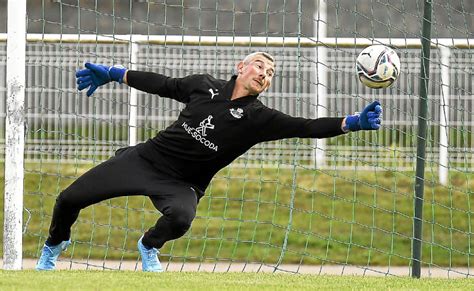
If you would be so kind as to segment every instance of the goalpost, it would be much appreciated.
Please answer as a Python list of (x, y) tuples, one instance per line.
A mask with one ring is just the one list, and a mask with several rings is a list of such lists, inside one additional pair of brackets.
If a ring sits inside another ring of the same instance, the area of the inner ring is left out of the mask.
[(5, 123), (5, 173), (4, 178), (5, 184), (3, 213), (5, 218), (3, 232), (3, 256), (5, 269), (21, 269), (22, 263), (22, 237), (23, 188), (24, 170), (23, 166), (24, 138), (24, 124), (25, 72), (26, 26), (24, 21), (17, 22), (16, 19), (26, 19), (26, 1), (18, 1), (18, 4), (12, 5), (12, 0), (8, 8), (8, 14), (16, 17), (8, 17), (8, 26), (9, 30), (8, 37), (10, 40), (7, 47), (7, 65), (9, 69), (7, 73), (7, 111)]
[[(207, 12), (233, 15), (233, 33), (214, 31), (214, 35), (187, 35), (176, 35), (91, 33), (80, 29), (80, 13), (96, 13), (97, 19), (111, 14), (75, 4), (56, 2), (62, 17), (67, 9), (77, 9), (79, 33), (28, 33), (13, 20), (26, 13), (26, 6), (9, 4), (9, 35), (0, 35), (1, 44), (7, 42), (7, 87), (5, 149), (5, 186), (3, 264), (5, 269), (20, 269), (22, 257), (36, 259), (46, 238), (54, 201), (59, 192), (86, 170), (110, 156), (116, 148), (144, 141), (171, 123), (183, 107), (176, 102), (114, 84), (101, 87), (90, 99), (75, 89), (74, 73), (85, 61), (125, 65), (132, 69), (153, 71), (177, 77), (195, 73), (208, 73), (222, 79), (228, 79), (236, 62), (251, 51), (266, 50), (276, 56), (278, 69), (271, 90), (259, 97), (265, 104), (289, 114), (302, 117), (341, 116), (360, 110), (368, 101), (379, 97), (384, 107), (384, 128), (378, 132), (359, 132), (324, 141), (292, 139), (258, 145), (217, 175), (199, 204), (197, 218), (185, 237), (164, 245), (161, 259), (167, 269), (309, 272), (326, 273), (333, 267), (343, 275), (351, 265), (361, 274), (401, 274), (394, 270), (401, 265), (406, 276), (414, 259), (412, 252), (416, 146), (420, 69), (421, 33), (412, 37), (328, 36), (326, 30), (330, 20), (318, 7), (343, 13), (345, 8), (319, 0), (311, 17), (303, 12), (303, 1), (296, 1), (295, 12), (282, 12), (283, 18), (295, 16), (298, 35), (238, 35), (237, 17), (263, 15), (268, 18), (279, 14), (281, 10), (250, 3), (248, 10), (242, 11), (224, 1), (215, 1), (215, 10), (202, 4), (160, 4), (165, 11), (182, 10), (182, 28), (187, 23), (185, 14), (194, 9), (199, 13), (199, 30)], [(474, 160), (472, 78), (472, 42), (468, 24), (464, 24), (467, 38), (434, 37), (431, 41), (427, 139), (424, 217), (420, 219), (424, 225), (422, 268), (469, 276), (472, 258), (471, 201)], [(84, 210), (73, 228), (73, 246), (61, 258), (64, 268), (133, 269), (137, 262), (136, 241), (143, 231), (153, 224), (159, 215), (147, 199), (140, 197), (126, 197), (104, 202)], [(392, 88), (376, 91), (365, 88), (355, 78), (354, 59), (362, 48), (375, 42), (394, 46), (402, 59), (402, 76)], [(309, 22), (318, 33), (306, 35), (301, 31), (304, 22)], [(150, 18), (151, 4), (147, 3), (147, 25), (161, 25)], [(365, 16), (355, 7), (352, 15), (356, 18)], [(164, 21), (164, 29), (174, 29)], [(369, 22), (373, 30), (378, 21)], [(114, 21), (122, 20), (112, 12)]]

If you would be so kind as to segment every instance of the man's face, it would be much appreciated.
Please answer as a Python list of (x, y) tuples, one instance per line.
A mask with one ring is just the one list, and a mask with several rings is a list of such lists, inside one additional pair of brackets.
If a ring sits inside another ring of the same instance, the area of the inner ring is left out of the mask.
[(239, 74), (238, 79), (239, 77), (244, 87), (249, 93), (250, 95), (254, 95), (259, 94), (265, 90), (270, 86), (275, 71), (273, 62), (261, 55), (257, 55), (247, 63), (241, 62), (237, 66)]

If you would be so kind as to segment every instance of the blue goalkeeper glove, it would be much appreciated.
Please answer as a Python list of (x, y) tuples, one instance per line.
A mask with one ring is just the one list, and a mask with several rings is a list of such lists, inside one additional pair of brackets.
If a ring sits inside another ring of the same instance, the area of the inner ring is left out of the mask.
[(344, 132), (345, 131), (374, 130), (378, 130), (380, 128), (381, 120), (382, 108), (379, 101), (375, 101), (370, 104), (364, 108), (364, 109), (360, 114), (350, 115), (346, 117), (345, 124), (343, 128)]
[(86, 62), (85, 65), (86, 68), (76, 72), (77, 83), (79, 92), (88, 87), (87, 95), (88, 97), (92, 95), (97, 88), (112, 81), (122, 83), (124, 75), (127, 70), (124, 66), (108, 66), (95, 64)]

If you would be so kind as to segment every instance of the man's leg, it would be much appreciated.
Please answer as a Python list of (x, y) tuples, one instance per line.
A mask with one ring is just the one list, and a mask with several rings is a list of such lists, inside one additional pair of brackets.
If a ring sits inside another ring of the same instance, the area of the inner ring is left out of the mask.
[(146, 186), (148, 180), (156, 179), (154, 175), (154, 169), (150, 163), (140, 158), (134, 147), (125, 151), (90, 170), (80, 177), (59, 195), (54, 206), (53, 216), (50, 227), (49, 235), (42, 252), (41, 258), (38, 262), (37, 269), (44, 270), (55, 269), (55, 263), (60, 252), (66, 247), (70, 237), (70, 228), (78, 217), (80, 210), (88, 206), (99, 202), (108, 199), (121, 196), (142, 194), (147, 193)]
[(192, 222), (195, 217), (198, 200), (195, 191), (190, 187), (186, 185), (181, 185), (174, 182), (160, 185), (160, 194), (149, 196), (155, 207), (163, 214), (158, 220), (154, 227), (151, 227), (138, 242), (138, 247), (142, 260), (142, 267), (143, 271), (159, 272), (163, 271), (162, 267), (158, 259), (159, 250), (166, 242), (183, 236), (190, 227)]

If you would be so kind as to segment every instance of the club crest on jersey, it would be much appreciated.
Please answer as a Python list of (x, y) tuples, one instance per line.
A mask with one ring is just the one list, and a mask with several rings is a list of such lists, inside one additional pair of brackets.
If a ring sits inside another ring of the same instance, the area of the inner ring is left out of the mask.
[(208, 91), (211, 93), (211, 99), (212, 99), (217, 95), (219, 95), (218, 89), (215, 90), (215, 93), (214, 91), (211, 87)]
[(231, 108), (230, 111), (231, 115), (236, 118), (239, 119), (243, 117), (243, 109), (241, 108), (236, 108), (238, 109)]

